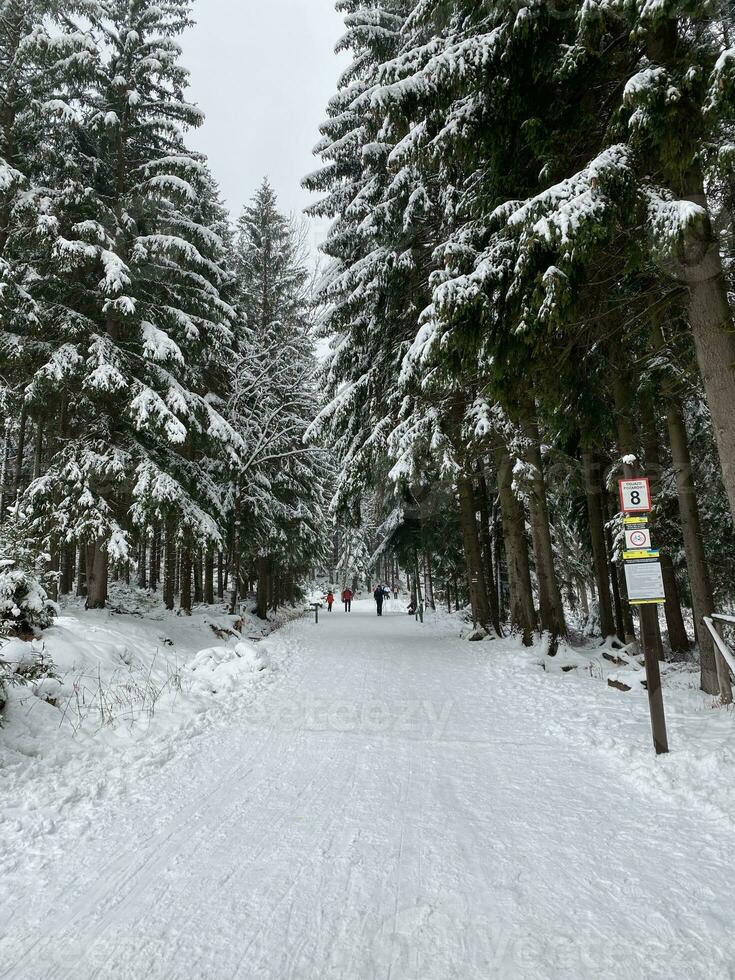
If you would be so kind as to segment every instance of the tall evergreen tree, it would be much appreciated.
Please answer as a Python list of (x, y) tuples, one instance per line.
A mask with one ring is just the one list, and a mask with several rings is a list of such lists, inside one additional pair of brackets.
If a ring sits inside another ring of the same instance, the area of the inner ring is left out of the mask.
[(37, 372), (25, 395), (31, 412), (51, 399), (64, 407), (64, 416), (41, 449), (51, 460), (26, 492), (26, 521), (50, 540), (74, 542), (86, 548), (88, 604), (94, 606), (105, 604), (109, 560), (127, 561), (131, 555), (127, 515), (144, 522), (151, 511), (160, 519), (177, 516), (180, 538), (217, 539), (216, 494), (196, 464), (204, 446), (213, 441), (232, 454), (240, 449), (241, 439), (209, 402), (205, 371), (215, 359), (223, 363), (235, 312), (219, 295), (226, 278), (224, 244), (207, 224), (206, 213), (211, 182), (203, 161), (185, 149), (183, 129), (200, 123), (200, 112), (184, 100), (187, 76), (175, 38), (189, 23), (187, 3), (118, 2), (85, 6), (86, 22), (96, 42), (94, 75), (78, 98), (76, 142), (57, 251), (61, 269), (53, 291), (65, 311), (50, 361)]

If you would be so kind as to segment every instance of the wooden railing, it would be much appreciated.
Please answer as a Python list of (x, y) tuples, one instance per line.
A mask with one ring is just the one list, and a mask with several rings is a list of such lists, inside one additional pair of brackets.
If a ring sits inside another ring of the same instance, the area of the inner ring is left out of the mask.
[(710, 617), (705, 617), (704, 622), (712, 637), (721, 655), (728, 666), (733, 678), (735, 678), (735, 652), (731, 649), (722, 636), (717, 624), (731, 625), (735, 626), (735, 617), (727, 615), (714, 614)]

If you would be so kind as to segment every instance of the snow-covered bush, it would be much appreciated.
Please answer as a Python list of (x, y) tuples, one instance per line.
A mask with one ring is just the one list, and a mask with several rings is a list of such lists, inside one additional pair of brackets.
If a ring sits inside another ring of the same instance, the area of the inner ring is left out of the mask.
[[(17, 559), (0, 556), (0, 637), (26, 637), (49, 626), (59, 610), (49, 598), (39, 579)], [(14, 662), (5, 662), (0, 648), (0, 711), (5, 707), (7, 688), (14, 684), (24, 684), (53, 674), (52, 666), (32, 646), (27, 656)]]
[(50, 625), (57, 610), (56, 606), (48, 597), (46, 592), (37, 577), (14, 559), (0, 557), (0, 635), (21, 635), (33, 633)]

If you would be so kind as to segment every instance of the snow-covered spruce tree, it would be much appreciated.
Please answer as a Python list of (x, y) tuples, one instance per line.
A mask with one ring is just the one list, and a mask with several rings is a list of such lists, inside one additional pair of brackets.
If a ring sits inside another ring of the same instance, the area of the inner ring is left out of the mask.
[(35, 373), (25, 397), (29, 415), (41, 421), (47, 404), (61, 405), (61, 419), (39, 438), (38, 455), (41, 463), (22, 503), (29, 527), (55, 551), (60, 541), (86, 548), (88, 604), (93, 607), (105, 604), (109, 562), (130, 559), (131, 523), (145, 529), (152, 520), (164, 522), (184, 547), (218, 539), (218, 492), (198, 465), (205, 450), (235, 455), (243, 445), (238, 435), (209, 401), (207, 375), (223, 358), (235, 313), (219, 294), (226, 277), (223, 243), (206, 221), (211, 180), (202, 160), (185, 149), (183, 130), (200, 122), (201, 114), (184, 100), (186, 74), (175, 38), (188, 25), (188, 3), (175, 1), (165, 4), (122, 1), (87, 5), (82, 23), (97, 44), (94, 78), (77, 99), (76, 153), (70, 161), (60, 238), (55, 247), (63, 273), (52, 283), (61, 315), (55, 348), (46, 364)]
[(229, 419), (243, 438), (244, 450), (232, 470), (231, 551), (232, 587), (230, 605), (235, 611), (244, 582), (258, 580), (258, 615), (265, 618), (269, 609), (295, 597), (298, 580), (320, 560), (325, 539), (326, 461), (320, 448), (305, 442), (306, 429), (317, 408), (313, 346), (311, 292), (299, 228), (279, 211), (275, 193), (266, 180), (238, 221), (233, 253), (238, 305), (245, 315), (236, 332), (235, 357), (230, 372)]
[(340, 550), (336, 570), (339, 585), (342, 589), (348, 587), (354, 592), (358, 591), (362, 583), (368, 582), (372, 569), (371, 550), (366, 539), (366, 528), (359, 528), (347, 527), (342, 529), (339, 538)]
[(382, 479), (389, 436), (399, 420), (405, 395), (396, 384), (405, 354), (415, 335), (418, 316), (427, 298), (425, 275), (434, 243), (435, 208), (416, 168), (405, 162), (375, 99), (382, 66), (396, 56), (403, 43), (402, 31), (410, 4), (345, 4), (347, 32), (341, 44), (353, 50), (354, 60), (329, 108), (330, 117), (322, 128), (325, 137), (316, 149), (326, 161), (325, 167), (306, 180), (307, 187), (326, 194), (312, 212), (335, 219), (325, 250), (332, 260), (323, 294), (327, 313), (324, 320), (325, 333), (336, 336), (326, 381), (330, 400), (316, 425), (336, 451), (341, 468), (333, 507), (340, 521), (359, 529), (365, 518), (363, 503), (367, 492)]
[[(735, 108), (735, 48), (724, 49), (723, 38), (711, 4), (700, 2), (683, 6), (636, 4), (627, 14), (627, 26), (636, 46), (637, 58), (624, 89), (622, 101), (639, 189), (649, 200), (649, 220), (655, 244), (664, 258), (664, 270), (670, 280), (685, 288), (688, 317), (712, 420), (732, 516), (735, 521), (735, 326), (722, 263), (720, 231), (713, 209), (713, 198), (705, 188), (719, 178), (732, 179), (735, 156), (732, 147), (732, 121)], [(603, 23), (607, 23), (607, 10), (602, 10)]]
[(67, 207), (65, 169), (73, 147), (76, 112), (69, 102), (95, 71), (94, 45), (87, 33), (64, 21), (76, 4), (60, 2), (5, 0), (0, 5), (0, 379), (0, 402), (5, 420), (0, 498), (0, 521), (5, 519), (7, 506), (28, 482), (38, 426), (34, 432), (22, 394), (34, 371), (46, 363), (55, 348), (61, 314), (52, 282), (59, 269), (59, 215)]
[(400, 32), (410, 4), (401, 1), (369, 3), (347, 0), (337, 6), (345, 12), (346, 32), (338, 47), (353, 52), (353, 60), (340, 81), (339, 90), (329, 104), (327, 121), (321, 127), (323, 137), (314, 151), (323, 158), (324, 166), (304, 181), (307, 188), (323, 196), (310, 210), (313, 215), (334, 220), (323, 250), (330, 260), (320, 297), (325, 312), (321, 326), (325, 336), (334, 336), (333, 352), (324, 381), (328, 403), (316, 427), (341, 464), (333, 507), (358, 528), (361, 523), (360, 503), (377, 460), (381, 458), (397, 407), (394, 381), (400, 369), (402, 349), (413, 333), (410, 304), (410, 254), (384, 234), (382, 202), (389, 179), (385, 164), (392, 147), (385, 141), (366, 110), (380, 65), (395, 54), (401, 42)]
[(50, 626), (58, 610), (55, 604), (50, 600), (45, 585), (36, 572), (38, 557), (23, 535), (17, 534), (14, 525), (10, 523), (0, 534), (0, 637), (12, 635), (27, 636)]

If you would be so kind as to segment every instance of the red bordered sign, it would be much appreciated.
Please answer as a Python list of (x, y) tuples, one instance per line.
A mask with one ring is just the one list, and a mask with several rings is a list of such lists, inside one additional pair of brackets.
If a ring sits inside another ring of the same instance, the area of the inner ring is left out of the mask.
[(646, 513), (652, 511), (650, 481), (647, 477), (637, 479), (625, 479), (619, 481), (620, 508), (625, 513)]

